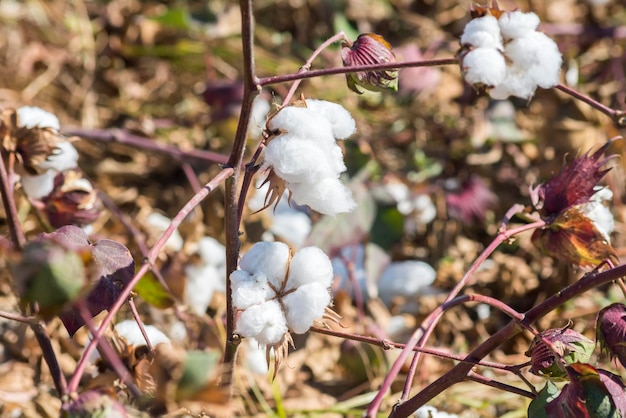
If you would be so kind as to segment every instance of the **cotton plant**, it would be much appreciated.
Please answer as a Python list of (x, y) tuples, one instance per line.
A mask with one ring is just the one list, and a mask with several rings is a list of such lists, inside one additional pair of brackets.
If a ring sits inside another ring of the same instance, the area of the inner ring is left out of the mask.
[(356, 127), (354, 120), (346, 109), (338, 104), (320, 100), (308, 99), (302, 100), (291, 106), (286, 106), (270, 117), (265, 127), (268, 137), (262, 170), (270, 171), (266, 181), (270, 184), (270, 194), (267, 201), (270, 205), (281, 198), (285, 189), (289, 190), (290, 198), (300, 205), (305, 205), (322, 214), (333, 215), (352, 211), (356, 205), (351, 192), (340, 180), (340, 176), (346, 169), (341, 148), (337, 145), (337, 140), (346, 139), (355, 133)]
[(474, 14), (476, 17), (466, 25), (460, 40), (462, 47), (459, 53), (463, 74), (466, 81), (478, 88), (487, 90), (493, 99), (505, 99), (511, 96), (529, 99), (533, 96), (537, 87), (548, 89), (558, 84), (562, 57), (555, 42), (542, 32), (536, 31), (540, 21), (537, 15), (531, 12), (526, 13), (519, 11), (506, 12), (498, 9), (477, 7)]
[(191, 311), (198, 315), (204, 315), (212, 299), (215, 292), (225, 293), (225, 272), (226, 266), (225, 247), (218, 241), (211, 237), (206, 236), (201, 238), (197, 245), (196, 252), (200, 258), (199, 263), (186, 265), (184, 269), (186, 278), (185, 287), (183, 298), (186, 305), (190, 307)]
[(231, 273), (230, 277), (233, 305), (237, 312), (236, 333), (245, 338), (253, 338), (261, 345), (266, 347), (266, 358), (269, 365), (269, 354), (273, 349), (275, 356), (275, 371), (287, 353), (288, 346), (292, 343), (291, 332), (298, 334), (306, 333), (316, 321), (333, 318), (328, 308), (331, 304), (330, 287), (334, 276), (330, 258), (318, 247), (306, 247), (299, 250), (292, 256), (290, 249), (286, 244), (278, 242), (257, 242), (241, 258), (238, 269)]

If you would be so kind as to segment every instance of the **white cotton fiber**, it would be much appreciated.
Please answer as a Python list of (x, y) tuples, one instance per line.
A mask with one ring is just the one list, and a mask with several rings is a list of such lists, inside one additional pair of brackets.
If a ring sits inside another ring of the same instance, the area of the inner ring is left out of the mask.
[(314, 282), (299, 287), (292, 293), (290, 293), (283, 298), (283, 302), (286, 308), (286, 312), (287, 326), (297, 334), (305, 333), (313, 324), (314, 320), (322, 318), (325, 312), (325, 308), (330, 304), (330, 295), (327, 289), (321, 283)]
[(286, 278), (288, 263), (290, 255), (290, 249), (286, 244), (278, 242), (256, 242), (244, 255), (240, 261), (240, 268), (250, 273), (257, 274), (261, 272), (265, 274), (269, 283), (277, 289), (281, 287), (285, 278)]
[[(134, 320), (125, 320), (115, 325), (115, 329), (118, 334), (119, 335), (124, 338), (129, 345), (135, 347), (146, 345), (146, 342), (136, 321)], [(144, 327), (148, 338), (153, 346), (163, 343), (169, 344), (170, 340), (166, 335), (153, 325), (145, 325)]]
[(507, 69), (505, 59), (501, 52), (494, 48), (477, 48), (468, 52), (463, 59), (463, 68), (465, 79), (472, 84), (483, 84), (489, 86), (495, 86), (503, 82), (506, 76)]
[(260, 304), (273, 297), (275, 293), (269, 285), (267, 278), (264, 273), (258, 272), (251, 274), (242, 270), (236, 270), (231, 273), (230, 277), (231, 281), (232, 297), (234, 307), (238, 309), (246, 309), (255, 304)]
[(59, 131), (60, 129), (60, 123), (58, 118), (53, 114), (38, 107), (24, 106), (17, 109), (17, 113), (19, 120), (19, 126), (29, 128), (33, 128), (37, 127), (42, 128), (50, 128)]
[(52, 191), (54, 187), (54, 179), (58, 173), (53, 170), (49, 170), (40, 175), (36, 175), (32, 176), (28, 175), (23, 175), (21, 178), (21, 184), (26, 194), (29, 198), (39, 200), (49, 195)]
[(316, 211), (324, 214), (333, 216), (339, 213), (348, 212), (352, 211), (357, 206), (353, 199), (351, 191), (338, 179), (325, 179), (314, 184), (303, 183), (297, 184), (288, 184), (289, 189), (292, 191), (292, 198), (296, 203), (309, 206)]
[(78, 153), (74, 146), (69, 142), (61, 142), (56, 144), (55, 148), (49, 156), (45, 160), (38, 164), (38, 167), (42, 169), (52, 169), (60, 172), (77, 167)]
[(189, 306), (196, 315), (204, 315), (212, 299), (214, 293), (219, 287), (224, 288), (223, 277), (214, 266), (205, 264), (197, 265), (189, 264), (184, 269), (186, 278), (184, 294), (184, 298), (185, 304)]
[(277, 301), (271, 300), (259, 305), (253, 305), (242, 312), (237, 322), (236, 332), (245, 337), (249, 337), (257, 339), (259, 343), (266, 345), (278, 344), (282, 339), (283, 335), (287, 332), (287, 327), (285, 317)]
[(540, 19), (536, 14), (531, 12), (525, 13), (519, 11), (505, 12), (501, 15), (498, 21), (502, 35), (506, 39), (515, 39), (526, 35), (531, 32), (534, 32), (540, 23)]
[(466, 25), (460, 41), (462, 45), (471, 45), (475, 47), (502, 48), (502, 39), (496, 18), (490, 15), (487, 15), (479, 18), (473, 19)]
[(303, 139), (314, 140), (331, 143), (335, 141), (332, 128), (330, 122), (322, 115), (304, 107), (289, 106), (280, 110), (273, 118), (268, 121), (267, 128), (271, 131), (277, 131), (289, 133), (291, 136)]
[(421, 289), (425, 288), (433, 283), (436, 277), (436, 271), (428, 264), (424, 262), (411, 260), (411, 261), (394, 262), (389, 264), (382, 274), (378, 284), (379, 297), (388, 305), (391, 303), (393, 298), (397, 296), (411, 297), (419, 293)]
[(332, 128), (332, 132), (335, 139), (345, 139), (353, 135), (356, 131), (356, 125), (354, 120), (348, 111), (342, 106), (336, 103), (323, 100), (311, 99), (307, 99), (306, 102), (308, 108), (313, 111), (322, 115), (329, 121)]
[(205, 236), (199, 240), (197, 252), (204, 263), (218, 267), (221, 266), (225, 266), (226, 262), (225, 247), (218, 241), (214, 237)]
[(329, 288), (332, 282), (333, 276), (333, 266), (328, 256), (318, 247), (306, 247), (299, 250), (293, 257), (290, 264), (287, 286), (286, 289), (297, 287), (310, 283), (319, 283), (325, 288)]

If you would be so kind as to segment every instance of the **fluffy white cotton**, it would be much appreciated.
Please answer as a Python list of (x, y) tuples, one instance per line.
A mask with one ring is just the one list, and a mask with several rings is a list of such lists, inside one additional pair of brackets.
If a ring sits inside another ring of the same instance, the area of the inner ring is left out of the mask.
[(286, 316), (287, 326), (297, 334), (305, 333), (313, 324), (314, 320), (322, 318), (325, 312), (325, 308), (330, 304), (331, 299), (327, 287), (318, 282), (314, 282), (300, 286), (293, 292), (288, 294), (283, 298), (283, 302), (286, 308)]
[(463, 70), (466, 81), (472, 84), (483, 84), (487, 86), (495, 86), (503, 82), (506, 76), (507, 69), (505, 59), (501, 52), (497, 49), (493, 48), (477, 48), (468, 52), (463, 59)]
[(53, 114), (38, 107), (24, 106), (17, 109), (17, 113), (19, 120), (19, 126), (29, 128), (33, 128), (37, 127), (42, 128), (50, 128), (59, 131), (60, 129), (60, 123), (58, 118)]
[(195, 265), (191, 264), (186, 266), (184, 270), (186, 278), (184, 294), (184, 301), (196, 315), (204, 315), (209, 305), (216, 290), (223, 291), (224, 283), (222, 271), (211, 265), (205, 264)]
[(418, 409), (415, 413), (415, 418), (458, 418), (458, 415), (454, 414), (450, 414), (446, 412), (440, 411), (433, 407), (428, 405), (424, 405)]
[[(468, 23), (461, 38), (461, 43), (464, 47), (461, 57), (464, 78), (470, 83), (477, 86), (487, 85), (493, 87), (489, 92), (494, 99), (505, 99), (512, 95), (529, 100), (534, 94), (537, 87), (550, 88), (558, 84), (562, 57), (555, 42), (543, 33), (536, 31), (540, 19), (533, 13), (524, 13), (516, 11), (502, 14), (494, 26), (495, 17), (489, 16), (474, 19)], [(499, 35), (494, 34), (497, 29)]]
[(28, 175), (23, 175), (21, 178), (21, 184), (27, 196), (32, 199), (41, 199), (49, 195), (52, 191), (54, 187), (54, 179), (58, 173), (53, 170), (49, 170), (40, 175), (36, 175), (32, 176)]
[(514, 39), (525, 36), (530, 33), (535, 31), (540, 22), (539, 16), (532, 12), (524, 13), (520, 11), (504, 12), (498, 20), (498, 22), (502, 36), (506, 39)]
[[(115, 329), (118, 334), (125, 339), (128, 344), (135, 347), (146, 345), (146, 342), (136, 321), (134, 320), (125, 320), (115, 325)], [(153, 346), (163, 343), (169, 344), (170, 340), (166, 335), (153, 325), (145, 325), (144, 327), (148, 338)]]
[[(157, 212), (153, 212), (148, 215), (145, 220), (144, 223), (147, 228), (155, 230), (159, 234), (163, 234), (171, 223), (171, 219)], [(177, 228), (168, 239), (165, 245), (166, 249), (173, 252), (178, 252), (183, 248), (184, 241)]]
[[(343, 160), (340, 148), (334, 144), (302, 139), (288, 134), (277, 137), (271, 141), (265, 152), (265, 164), (272, 166), (277, 175), (287, 182), (307, 182), (311, 183), (327, 177), (335, 178), (346, 169)], [(340, 150), (338, 154), (334, 149)]]
[(204, 236), (198, 243), (197, 252), (200, 257), (204, 263), (218, 267), (220, 266), (224, 266), (226, 263), (225, 247), (218, 241), (214, 237)]
[(615, 221), (613, 215), (608, 207), (603, 204), (603, 201), (612, 199), (613, 195), (612, 191), (607, 187), (603, 187), (596, 192), (586, 204), (580, 205), (581, 212), (591, 220), (596, 228), (603, 236), (607, 242), (611, 243), (611, 234), (615, 228)]
[(267, 281), (276, 289), (280, 289), (286, 277), (290, 253), (290, 249), (286, 244), (278, 242), (256, 242), (244, 255), (240, 261), (240, 265), (241, 269), (253, 274), (263, 273), (267, 277)]
[(287, 331), (287, 327), (285, 317), (278, 302), (274, 300), (270, 300), (261, 304), (251, 306), (242, 312), (237, 323), (236, 332), (245, 337), (254, 338), (260, 343), (266, 345), (271, 345), (279, 343)]
[(59, 172), (77, 167), (78, 153), (74, 146), (69, 142), (61, 142), (56, 144), (56, 146), (51, 155), (48, 156), (45, 161), (42, 161), (38, 166), (43, 169), (50, 169)]
[(380, 298), (389, 306), (393, 298), (397, 296), (410, 297), (414, 296), (422, 290), (433, 283), (436, 277), (436, 271), (427, 263), (420, 261), (404, 261), (400, 262), (394, 262), (389, 264), (382, 274), (378, 284), (378, 290)]
[(342, 106), (338, 104), (322, 100), (311, 99), (307, 99), (306, 102), (308, 108), (322, 115), (330, 122), (333, 135), (336, 139), (346, 139), (356, 132), (356, 125), (354, 120), (348, 111)]
[(293, 257), (290, 264), (288, 279), (286, 288), (287, 290), (311, 283), (319, 283), (324, 288), (329, 288), (332, 282), (333, 276), (333, 268), (329, 258), (319, 247), (306, 247), (299, 250)]
[(238, 309), (246, 309), (255, 304), (260, 304), (269, 299), (274, 297), (275, 293), (270, 286), (268, 282), (267, 277), (264, 273), (260, 272), (252, 274), (242, 270), (237, 270), (232, 272), (230, 276), (231, 282), (233, 305)]
[(266, 375), (269, 370), (268, 366), (266, 362), (266, 351), (265, 346), (259, 344), (257, 340), (253, 338), (248, 338), (246, 342), (246, 363), (249, 370), (258, 375)]
[(462, 45), (470, 45), (474, 47), (480, 47), (502, 49), (502, 38), (497, 19), (493, 16), (487, 15), (482, 17), (471, 20), (465, 27), (460, 41)]
[(330, 121), (321, 114), (312, 111), (305, 107), (288, 106), (282, 109), (271, 119), (267, 122), (267, 129), (273, 132), (276, 131), (287, 133), (294, 137), (321, 142), (334, 143), (335, 139)]
[(350, 192), (338, 180), (340, 174), (346, 170), (341, 149), (336, 143), (336, 139), (348, 137), (355, 132), (355, 123), (347, 111), (338, 104), (317, 100), (308, 100), (309, 107), (301, 107), (289, 106), (282, 109), (267, 123), (267, 129), (276, 136), (270, 140), (265, 150), (263, 168), (267, 169), (271, 168), (277, 176), (281, 178), (292, 193), (293, 200), (300, 205), (307, 205), (317, 212), (331, 215), (352, 210), (355, 205)]
[(357, 206), (352, 197), (352, 193), (339, 179), (333, 178), (326, 178), (314, 184), (302, 183), (287, 184), (292, 193), (292, 199), (299, 204), (307, 205), (319, 212), (323, 214), (334, 216), (339, 213), (343, 213), (352, 211)]

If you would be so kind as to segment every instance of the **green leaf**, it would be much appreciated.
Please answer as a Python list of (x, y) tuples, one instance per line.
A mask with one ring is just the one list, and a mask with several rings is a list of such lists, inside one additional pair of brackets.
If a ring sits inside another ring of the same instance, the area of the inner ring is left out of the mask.
[(175, 301), (168, 291), (154, 275), (152, 272), (148, 272), (141, 278), (135, 287), (134, 290), (138, 295), (148, 303), (153, 306), (160, 309), (165, 309), (174, 305)]
[(164, 26), (168, 26), (177, 29), (189, 29), (190, 24), (190, 18), (189, 14), (185, 9), (179, 8), (173, 8), (175, 9), (170, 9), (160, 15), (151, 17), (148, 19), (160, 24)]
[(404, 223), (404, 217), (395, 206), (387, 206), (383, 207), (379, 207), (371, 231), (371, 241), (386, 250), (390, 249), (393, 245), (399, 241), (403, 233)]
[(558, 396), (559, 390), (555, 384), (551, 381), (547, 381), (544, 387), (538, 394), (535, 399), (533, 399), (529, 405), (528, 410), (528, 417), (541, 418), (549, 418), (545, 409), (547, 404)]

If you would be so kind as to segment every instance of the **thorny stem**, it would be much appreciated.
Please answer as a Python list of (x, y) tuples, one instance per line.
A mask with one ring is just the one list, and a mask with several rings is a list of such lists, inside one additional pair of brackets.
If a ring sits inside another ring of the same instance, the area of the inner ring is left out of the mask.
[(18, 250), (22, 248), (26, 241), (18, 216), (14, 198), (10, 184), (8, 175), (4, 161), (4, 151), (0, 151), (0, 194), (6, 214), (12, 242), (14, 246), (14, 248)]
[[(511, 321), (505, 326), (469, 353), (465, 358), (477, 361), (482, 359), (505, 342), (521, 332), (523, 326), (528, 326), (571, 299), (587, 291), (626, 276), (626, 264), (600, 273), (595, 271), (587, 274), (576, 282), (527, 311), (522, 322)], [(451, 386), (465, 379), (472, 366), (465, 363), (460, 363), (422, 390), (412, 398), (398, 405), (390, 414), (390, 418), (407, 417), (420, 407)]]
[(454, 65), (459, 63), (458, 58), (444, 58), (442, 59), (424, 60), (376, 64), (357, 66), (329, 68), (304, 72), (299, 72), (292, 74), (260, 78), (258, 81), (258, 86), (264, 86), (304, 79), (339, 74), (343, 74), (363, 71), (397, 69), (416, 67)]
[[(343, 40), (347, 40), (345, 33), (342, 30), (328, 39), (317, 48), (303, 66), (299, 70), (297, 74), (305, 73), (309, 71), (312, 63), (319, 54), (326, 48), (332, 44), (339, 41)], [(293, 83), (283, 101), (282, 105), (283, 107), (288, 105), (300, 84), (303, 79), (297, 79)]]
[[(432, 333), (443, 312), (439, 310), (456, 297), (463, 287), (467, 286), (475, 273), (483, 262), (492, 254), (499, 245), (507, 240), (511, 237), (524, 231), (535, 229), (546, 224), (542, 220), (529, 224), (506, 231), (501, 231), (491, 243), (474, 262), (464, 276), (450, 293), (441, 307), (430, 314), (413, 334), (406, 347), (397, 359), (384, 380), (379, 391), (366, 411), (367, 417), (375, 417), (380, 407), (384, 397), (389, 390), (411, 350), (414, 346), (423, 347), (426, 341)], [(420, 357), (419, 350), (414, 357), (411, 368), (415, 369)], [(412, 380), (412, 376), (408, 376), (407, 381)]]
[(111, 324), (114, 317), (122, 306), (128, 299), (134, 287), (138, 282), (148, 271), (154, 264), (158, 255), (168, 239), (189, 213), (203, 201), (208, 195), (212, 191), (234, 173), (233, 168), (224, 168), (219, 174), (206, 184), (202, 190), (194, 195), (177, 214), (172, 220), (169, 226), (152, 248), (141, 266), (133, 277), (122, 291), (119, 297), (109, 311), (98, 328), (93, 334), (93, 338), (88, 344), (83, 354), (76, 367), (76, 370), (69, 383), (67, 388), (66, 393), (72, 393), (76, 391), (85, 368), (87, 360), (107, 328)]
[(626, 112), (610, 108), (595, 100), (590, 97), (575, 90), (563, 84), (558, 84), (555, 88), (587, 104), (610, 117), (618, 126), (622, 127), (626, 127)]
[(253, 102), (260, 89), (256, 75), (254, 57), (254, 27), (252, 7), (252, 0), (239, 0), (240, 7), (242, 27), (243, 69), (244, 86), (243, 99), (233, 146), (227, 165), (234, 170), (233, 177), (226, 182), (225, 202), (226, 270), (227, 281), (226, 286), (226, 343), (223, 361), (225, 367), (221, 382), (222, 386), (227, 387), (231, 390), (237, 349), (240, 342), (235, 333), (235, 313), (232, 301), (232, 292), (229, 279), (230, 273), (237, 269), (240, 247), (239, 232), (240, 220), (238, 214), (239, 203), (238, 186), (252, 108)]

